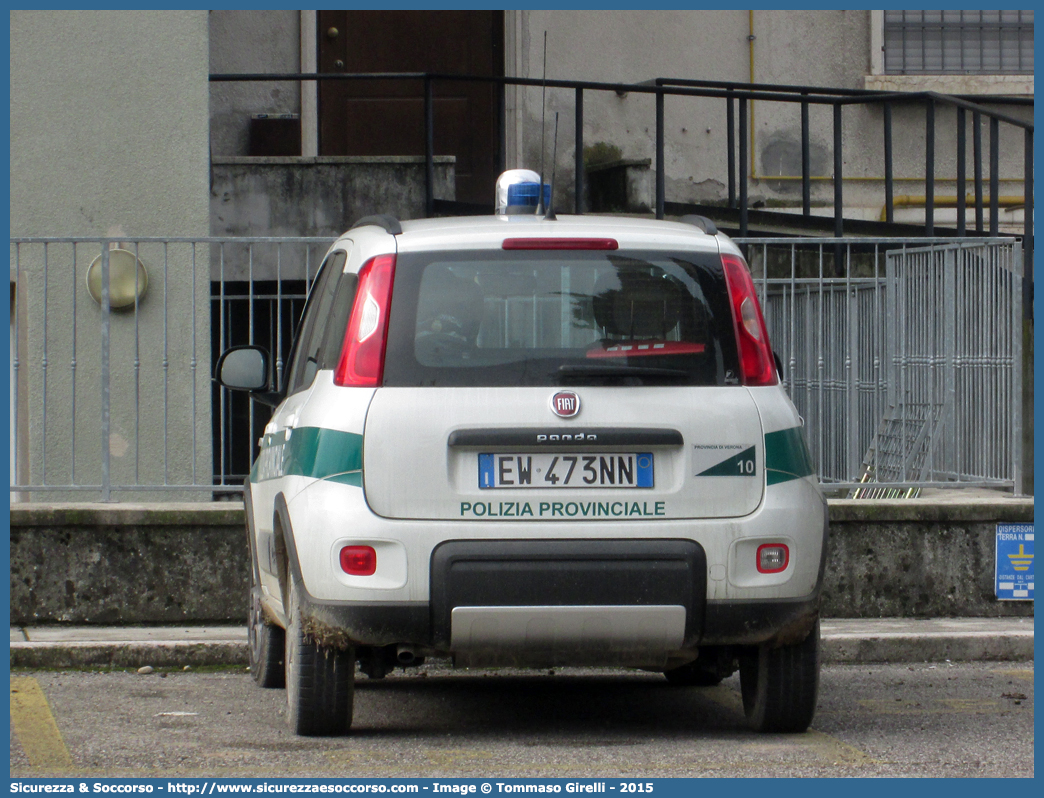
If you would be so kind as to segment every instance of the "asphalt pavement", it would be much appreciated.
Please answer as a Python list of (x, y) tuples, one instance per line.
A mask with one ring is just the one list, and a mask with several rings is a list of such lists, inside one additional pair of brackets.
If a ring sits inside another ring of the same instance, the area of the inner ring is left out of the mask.
[[(244, 626), (174, 626), (152, 627), (48, 626), (11, 626), (10, 663), (12, 668), (52, 669), (153, 667), (170, 668), (247, 665), (247, 634)], [(885, 619), (823, 619), (821, 655), (824, 663), (902, 662), (1033, 661), (1033, 617), (1013, 618)]]

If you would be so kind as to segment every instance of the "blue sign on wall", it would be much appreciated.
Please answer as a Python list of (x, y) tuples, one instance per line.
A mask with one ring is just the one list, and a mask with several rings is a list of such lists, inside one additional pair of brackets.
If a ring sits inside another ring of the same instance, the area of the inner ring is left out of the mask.
[(996, 535), (996, 595), (999, 600), (1034, 600), (1034, 573), (1033, 562), (1034, 524), (998, 524)]

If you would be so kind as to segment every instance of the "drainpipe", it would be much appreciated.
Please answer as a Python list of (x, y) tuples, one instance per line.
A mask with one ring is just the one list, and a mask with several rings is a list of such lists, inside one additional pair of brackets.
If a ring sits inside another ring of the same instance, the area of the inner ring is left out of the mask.
[[(922, 207), (927, 206), (927, 197), (923, 195), (901, 195), (893, 198), (893, 206)], [(1025, 206), (1025, 198), (1017, 195), (1002, 195), (998, 198), (998, 205), (1008, 208)], [(957, 207), (959, 196), (935, 196), (933, 200), (935, 207)], [(967, 194), (964, 201), (968, 207), (974, 205), (975, 199), (973, 194)], [(887, 206), (883, 206), (879, 215), (879, 221), (887, 221)], [(990, 197), (983, 197), (983, 205), (988, 206), (990, 202)]]

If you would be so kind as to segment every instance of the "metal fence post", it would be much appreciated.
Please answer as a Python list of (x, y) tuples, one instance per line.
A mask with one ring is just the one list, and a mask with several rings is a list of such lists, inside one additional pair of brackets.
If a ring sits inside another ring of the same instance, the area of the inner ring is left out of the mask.
[(726, 95), (727, 111), (726, 115), (727, 137), (727, 158), (728, 208), (736, 208), (736, 202), (735, 125), (735, 98), (731, 89)]
[[(939, 417), (945, 422), (948, 418), (953, 435), (949, 440), (945, 435), (939, 434), (943, 448), (941, 460), (944, 464), (955, 462), (957, 429), (959, 417), (956, 398), (956, 381), (957, 355), (956, 338), (957, 334), (956, 323), (958, 311), (956, 281), (958, 265), (964, 258), (964, 250), (944, 251), (943, 264), (943, 311), (941, 321), (943, 325), (943, 353), (944, 369), (942, 410)], [(958, 470), (956, 478), (961, 478)]]
[(973, 133), (973, 162), (975, 206), (976, 232), (980, 234), (984, 231), (983, 186), (982, 141), (981, 113), (975, 110), (972, 115)]
[(739, 187), (740, 236), (745, 237), (748, 233), (748, 195), (747, 176), (748, 172), (747, 159), (748, 146), (747, 142), (748, 112), (748, 99), (744, 96), (739, 98), (739, 128), (738, 132), (739, 148), (739, 175), (738, 179)]
[(894, 196), (893, 173), (892, 128), (892, 104), (887, 102), (883, 105), (884, 151), (885, 205), (886, 211), (886, 221), (890, 224), (894, 222)]
[[(1025, 258), (1025, 250), (1021, 250), (1016, 242), (1012, 251), (1013, 275), (1012, 284), (1015, 297), (1012, 310), (1013, 376), (1011, 411), (1013, 420), (1012, 429), (1012, 462), (1015, 496), (1026, 496), (1025, 471), (1023, 464), (1023, 400), (1024, 366), (1022, 346), (1024, 317), (1023, 310), (1026, 299), (1023, 295), (1026, 272), (1032, 269), (1032, 262)], [(1019, 270), (1024, 274), (1019, 280)]]
[(1029, 322), (1033, 321), (1034, 262), (1034, 224), (1033, 129), (1027, 129), (1024, 134), (1024, 221), (1022, 297), (1023, 318)]
[(657, 219), (664, 219), (665, 193), (664, 114), (664, 93), (661, 86), (655, 96), (655, 108), (656, 112), (655, 127), (656, 187), (655, 213)]
[(575, 93), (575, 154), (574, 158), (575, 180), (575, 213), (579, 215), (583, 214), (585, 209), (584, 196), (585, 187), (584, 156), (584, 138), (583, 133), (584, 111), (583, 103), (584, 99), (582, 88), (576, 88)]
[[(801, 149), (802, 171), (802, 215), (809, 218), (811, 212), (810, 162), (810, 125), (809, 114), (810, 108), (808, 100), (804, 100), (801, 104)], [(808, 92), (803, 92), (803, 96), (807, 96)]]
[(102, 457), (101, 502), (111, 502), (110, 445), (110, 321), (109, 242), (103, 239), (101, 243), (102, 289), (101, 313), (102, 317), (101, 367), (101, 430), (102, 442), (101, 453)]
[(425, 174), (425, 211), (426, 217), (430, 218), (434, 216), (434, 184), (435, 180), (434, 159), (434, 119), (432, 78), (425, 74), (424, 81), (425, 163), (426, 167)]
[(845, 250), (848, 263), (845, 272), (845, 313), (846, 356), (845, 360), (847, 401), (846, 405), (848, 417), (846, 427), (847, 436), (845, 442), (847, 479), (854, 481), (858, 480), (862, 453), (859, 449), (859, 378), (860, 368), (859, 345), (861, 338), (859, 331), (860, 321), (854, 288), (852, 284), (851, 244)]
[[(842, 140), (842, 107), (840, 103), (833, 103), (834, 171), (833, 177), (834, 191), (834, 236), (840, 239), (843, 235), (843, 163)], [(840, 244), (834, 246), (834, 264), (836, 276), (842, 276), (842, 252)]]
[(497, 138), (498, 142), (496, 172), (499, 176), (506, 168), (506, 147), (507, 129), (506, 96), (507, 86), (505, 82), (499, 81), (494, 87), (497, 109)]
[(997, 236), (999, 227), (999, 120), (991, 116), (990, 123), (990, 215), (989, 232), (991, 236)]
[(931, 238), (934, 234), (935, 174), (935, 100), (929, 98), (926, 108), (926, 122), (925, 145), (926, 158), (925, 171), (925, 235)]
[(957, 235), (963, 238), (966, 234), (966, 114), (964, 108), (957, 108), (957, 174), (956, 181), (957, 203)]

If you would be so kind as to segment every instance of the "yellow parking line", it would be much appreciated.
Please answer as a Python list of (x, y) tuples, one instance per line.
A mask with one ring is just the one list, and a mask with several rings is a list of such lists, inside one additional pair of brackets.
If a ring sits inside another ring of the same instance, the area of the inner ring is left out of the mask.
[(11, 717), (14, 732), (34, 769), (67, 769), (72, 767), (72, 759), (63, 741), (42, 689), (34, 677), (12, 677), (10, 681)]
[(1033, 681), (1034, 675), (1034, 670), (1024, 669), (1020, 669), (1016, 670), (999, 670), (995, 671), (996, 674), (1008, 676), (1024, 680)]

